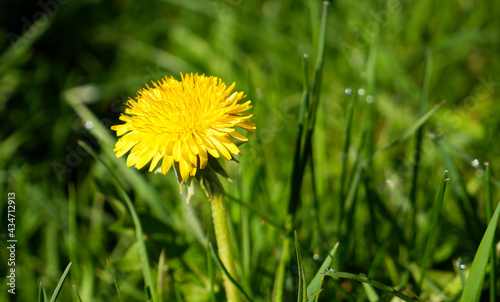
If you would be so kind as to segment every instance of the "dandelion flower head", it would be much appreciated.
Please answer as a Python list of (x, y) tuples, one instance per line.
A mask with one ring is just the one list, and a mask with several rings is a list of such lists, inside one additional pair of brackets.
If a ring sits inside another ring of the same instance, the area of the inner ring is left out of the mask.
[(228, 87), (220, 78), (195, 74), (181, 74), (181, 82), (172, 77), (166, 77), (161, 81), (139, 91), (135, 100), (129, 99), (125, 113), (119, 118), (126, 123), (110, 127), (120, 137), (115, 146), (116, 157), (120, 157), (130, 151), (127, 160), (127, 166), (135, 165), (136, 169), (140, 169), (150, 162), (149, 171), (153, 171), (161, 160), (161, 173), (166, 174), (174, 163), (177, 162), (182, 179), (187, 179), (196, 174), (197, 170), (205, 168), (207, 164), (209, 155), (215, 158), (222, 157), (228, 160), (233, 159), (231, 154), (242, 154), (233, 138), (243, 142), (249, 140), (236, 131), (236, 126), (254, 133), (255, 124), (247, 120), (254, 115), (241, 113), (251, 108), (251, 101), (240, 102), (246, 97), (243, 92), (233, 92), (235, 82)]

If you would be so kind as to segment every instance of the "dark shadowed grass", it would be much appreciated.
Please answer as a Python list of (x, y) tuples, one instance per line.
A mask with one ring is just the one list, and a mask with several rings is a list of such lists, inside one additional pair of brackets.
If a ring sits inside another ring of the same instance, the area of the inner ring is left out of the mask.
[(428, 266), (433, 244), (435, 231), (437, 226), (445, 194), (446, 186), (449, 180), (448, 175), (448, 170), (445, 170), (439, 189), (435, 206), (432, 208), (433, 212), (433, 215), (427, 242), (422, 262), (420, 275), (418, 283), (417, 292), (420, 292), (422, 287), (423, 281), (425, 278), (425, 274)]

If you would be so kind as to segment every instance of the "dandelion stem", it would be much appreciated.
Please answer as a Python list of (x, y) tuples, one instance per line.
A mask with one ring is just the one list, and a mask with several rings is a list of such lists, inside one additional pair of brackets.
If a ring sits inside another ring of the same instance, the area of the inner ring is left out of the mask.
[[(212, 214), (215, 232), (219, 255), (222, 262), (230, 275), (236, 280), (236, 273), (233, 248), (231, 244), (228, 223), (227, 205), (224, 198), (223, 194), (215, 194), (211, 202), (212, 208)], [(227, 301), (234, 302), (240, 301), (238, 289), (225, 274), (224, 277), (224, 284), (227, 297)]]

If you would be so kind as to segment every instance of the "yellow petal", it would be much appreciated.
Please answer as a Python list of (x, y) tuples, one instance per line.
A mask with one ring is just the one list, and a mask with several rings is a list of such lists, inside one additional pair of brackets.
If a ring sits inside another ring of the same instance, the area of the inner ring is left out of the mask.
[(175, 161), (180, 162), (180, 161), (182, 157), (182, 145), (180, 140), (176, 140), (175, 143), (173, 150), (174, 157)]
[(238, 123), (234, 125), (237, 126), (238, 126), (248, 131), (253, 132), (255, 131), (252, 131), (256, 129), (256, 128), (255, 124), (251, 122), (247, 121), (243, 121)]
[(136, 163), (136, 167), (137, 169), (141, 169), (143, 167), (156, 155), (157, 151), (155, 150), (149, 150), (141, 155), (139, 159)]
[(227, 135), (223, 137), (219, 137), (219, 139), (227, 150), (232, 153), (235, 154), (241, 154), (241, 152), (239, 149), (229, 137), (228, 135)]
[(154, 157), (151, 162), (150, 169), (149, 167), (149, 172), (152, 172), (155, 168), (157, 165), (159, 161), (164, 155), (158, 152)]
[(205, 147), (209, 154), (216, 158), (217, 158), (220, 156), (216, 148), (215, 147), (208, 138), (208, 137), (204, 135), (200, 136), (202, 143)]
[(221, 154), (225, 159), (229, 160), (231, 159), (231, 155), (230, 154), (223, 144), (222, 144), (220, 140), (219, 140), (213, 136), (210, 136), (209, 138), (210, 140), (217, 149), (220, 155)]
[(235, 131), (232, 132), (228, 134), (232, 135), (231, 136), (241, 141), (248, 141), (248, 138), (247, 138), (239, 133)]
[(163, 158), (161, 169), (161, 173), (164, 174), (166, 174), (171, 167), (173, 163), (174, 159), (174, 157), (173, 156), (165, 155)]
[(182, 158), (180, 162), (179, 163), (179, 168), (182, 179), (186, 179), (189, 177), (190, 167), (188, 162), (187, 159)]
[(116, 152), (116, 156), (117, 158), (122, 156), (126, 153), (138, 143), (138, 141), (125, 141), (119, 140), (115, 145), (114, 153), (115, 152)]

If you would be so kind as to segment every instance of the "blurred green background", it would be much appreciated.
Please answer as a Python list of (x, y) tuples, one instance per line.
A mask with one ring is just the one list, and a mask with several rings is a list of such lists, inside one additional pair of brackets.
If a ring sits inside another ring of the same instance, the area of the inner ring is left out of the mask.
[[(164, 272), (163, 289), (164, 301), (175, 301), (176, 293), (187, 301), (210, 301), (210, 280), (207, 268), (205, 234), (213, 241), (210, 206), (201, 192), (186, 206), (171, 172), (164, 176), (126, 167), (124, 158), (115, 159), (112, 151), (116, 138), (109, 128), (118, 121), (126, 100), (147, 84), (167, 76), (191, 72), (221, 77), (228, 84), (235, 82), (237, 91), (244, 91), (253, 104), (257, 131), (243, 147), (240, 164), (224, 163), (234, 183), (223, 182), (227, 189), (242, 285), (258, 301), (270, 301), (285, 234), (282, 229), (286, 217), (303, 79), (301, 57), (308, 53), (308, 69), (311, 86), (322, 1), (43, 1), (37, 3), (25, 1), (2, 2), (0, 10), (0, 178), (2, 244), (7, 236), (7, 192), (16, 192), (17, 301), (35, 301), (40, 281), (51, 294), (68, 262), (74, 262), (59, 301), (78, 301), (70, 285), (77, 287), (83, 301), (119, 301), (106, 260), (112, 264), (125, 301), (144, 301), (143, 283), (132, 221), (106, 169), (76, 143), (85, 140), (122, 177), (143, 221), (152, 268)], [(460, 274), (456, 269), (457, 259), (470, 264), (485, 228), (484, 162), (490, 162), (493, 177), (500, 174), (500, 102), (500, 2), (464, 0), (435, 2), (427, 1), (390, 0), (386, 1), (332, 1), (329, 10), (320, 104), (313, 144), (314, 182), (309, 167), (304, 176), (301, 202), (293, 224), (299, 235), (306, 274), (311, 278), (337, 240), (342, 242), (335, 269), (356, 273), (363, 273), (392, 286), (416, 287), (412, 269), (421, 263), (440, 179), (445, 168), (450, 170), (450, 181), (437, 231), (429, 274), (436, 284), (423, 286), (430, 297), (445, 297), (451, 301), (460, 289)], [(352, 177), (357, 156), (367, 156), (411, 127), (417, 121), (427, 52), (433, 56), (426, 112), (443, 100), (447, 101), (424, 126), (414, 207), (411, 193), (415, 146), (414, 137), (378, 154), (359, 184), (352, 219), (343, 222), (341, 235), (333, 232), (342, 170), (346, 111), (350, 103), (355, 105), (343, 192)], [(325, 279), (321, 300), (364, 298), (363, 287), (355, 281)], [(284, 287), (287, 302), (296, 299), (297, 270), (293, 248)], [(217, 269), (215, 290), (218, 300), (224, 299), (220, 273)], [(7, 271), (8, 250), (0, 249), (2, 274)], [(0, 301), (11, 299), (4, 281), (0, 285)], [(493, 201), (498, 201), (499, 181), (493, 180)], [(407, 215), (416, 218), (415, 229), (408, 227)], [(157, 265), (162, 249), (166, 260), (162, 268)]]

